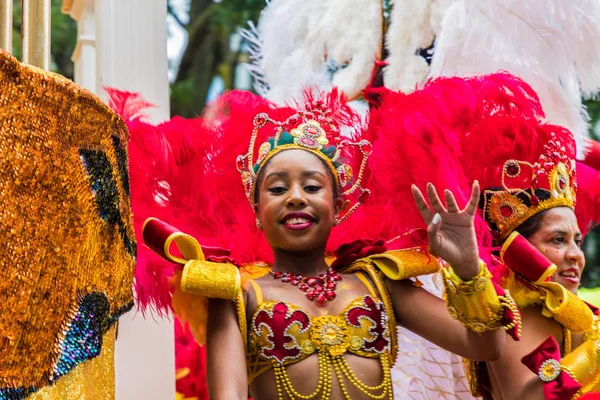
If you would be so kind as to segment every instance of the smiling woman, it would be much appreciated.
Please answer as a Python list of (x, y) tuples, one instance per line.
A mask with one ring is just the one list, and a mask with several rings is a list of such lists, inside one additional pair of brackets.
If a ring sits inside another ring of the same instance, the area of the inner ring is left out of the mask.
[[(299, 108), (279, 107), (246, 92), (233, 92), (221, 97), (205, 116), (195, 137), (193, 167), (183, 175), (202, 191), (193, 194), (203, 206), (199, 209), (187, 198), (179, 210), (204, 245), (227, 247), (231, 250), (200, 247), (195, 240), (153, 219), (144, 225), (144, 239), (150, 247), (169, 260), (185, 265), (177, 287), (209, 298), (206, 336), (208, 386), (213, 399), (281, 399), (304, 398), (343, 399), (393, 398), (390, 367), (399, 356), (396, 322), (443, 348), (475, 360), (493, 360), (500, 356), (506, 331), (518, 338), (519, 314), (509, 295), (492, 285), (487, 267), (479, 259), (474, 223), (480, 187), (475, 183), (464, 208), (459, 207), (452, 193), (447, 192), (444, 206), (432, 184), (425, 195), (415, 187), (412, 191), (418, 230), (406, 220), (391, 218), (385, 212), (397, 198), (378, 186), (366, 162), (374, 151), (360, 118), (349, 108), (344, 97), (335, 92), (325, 94), (306, 93), (305, 103)], [(446, 302), (414, 284), (409, 278), (438, 271), (440, 261), (425, 250), (423, 230), (427, 230), (430, 250), (453, 266), (443, 273), (447, 291)], [(243, 186), (231, 185), (234, 164), (241, 175)], [(167, 183), (171, 194), (181, 189), (166, 174), (161, 181)], [(176, 243), (182, 256), (174, 256), (169, 244)], [(410, 185), (404, 195), (411, 197)]]
[[(416, 137), (435, 144), (437, 160), (443, 162), (450, 156), (449, 166), (454, 168), (456, 178), (464, 176), (468, 182), (479, 181), (484, 189), (479, 203), (481, 215), (487, 225), (479, 234), (485, 244), (482, 253), (492, 253), (489, 261), (496, 283), (509, 291), (522, 313), (522, 336), (520, 341), (506, 340), (504, 354), (497, 360), (481, 362), (467, 361), (473, 394), (495, 399), (569, 399), (600, 391), (600, 358), (596, 349), (600, 346), (599, 311), (576, 296), (586, 259), (581, 249), (584, 231), (600, 219), (600, 195), (595, 172), (575, 161), (575, 142), (571, 132), (562, 127), (545, 123), (536, 95), (527, 85), (505, 73), (468, 79), (446, 78), (427, 85), (422, 91), (422, 101), (427, 101), (426, 94), (431, 95), (433, 104), (441, 109), (435, 125), (406, 129), (399, 142), (397, 127), (407, 119), (396, 111), (410, 100), (402, 93), (384, 93), (382, 104), (374, 117), (381, 121), (379, 144), (397, 156), (397, 162), (411, 156), (408, 143)], [(393, 182), (405, 181), (404, 171), (393, 173)], [(379, 165), (380, 169), (390, 169), (393, 160), (387, 160), (390, 165)]]

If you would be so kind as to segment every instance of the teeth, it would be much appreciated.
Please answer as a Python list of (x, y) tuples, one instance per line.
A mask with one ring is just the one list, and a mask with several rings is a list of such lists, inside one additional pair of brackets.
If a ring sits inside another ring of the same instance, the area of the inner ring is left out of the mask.
[(577, 275), (573, 272), (564, 272), (560, 274), (561, 276), (570, 278), (572, 277), (576, 277)]
[(286, 224), (292, 225), (296, 225), (308, 223), (310, 222), (310, 220), (306, 218), (291, 218), (287, 220), (286, 219)]

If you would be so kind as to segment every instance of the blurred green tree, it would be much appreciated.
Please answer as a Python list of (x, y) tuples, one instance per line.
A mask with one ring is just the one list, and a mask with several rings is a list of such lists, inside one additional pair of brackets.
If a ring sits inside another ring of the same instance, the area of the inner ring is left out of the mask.
[(233, 89), (236, 70), (239, 63), (247, 61), (247, 56), (241, 52), (240, 48), (232, 49), (231, 38), (238, 29), (247, 26), (247, 21), (251, 20), (256, 22), (261, 11), (265, 5), (265, 0), (224, 0), (220, 1), (206, 0), (190, 0), (189, 17), (189, 22), (184, 23), (177, 18), (171, 7), (169, 7), (170, 13), (179, 24), (187, 31), (188, 39), (187, 45), (183, 53), (176, 77), (171, 86), (171, 114), (190, 117), (200, 114), (204, 108), (210, 87), (215, 77), (220, 77), (223, 81), (225, 89)]

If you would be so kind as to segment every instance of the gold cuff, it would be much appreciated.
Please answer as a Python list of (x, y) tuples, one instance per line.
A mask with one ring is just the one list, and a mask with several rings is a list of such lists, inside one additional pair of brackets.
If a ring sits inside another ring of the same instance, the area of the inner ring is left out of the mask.
[(576, 349), (570, 353), (564, 356), (560, 362), (561, 369), (567, 373), (577, 381), (581, 385), (580, 394), (600, 391), (600, 337), (595, 340), (587, 340)]
[(181, 281), (181, 290), (210, 298), (216, 298), (237, 301), (241, 288), (241, 278), (239, 270), (235, 265), (227, 263), (218, 263), (202, 260), (191, 260), (186, 263), (183, 271)]
[[(484, 262), (480, 260), (481, 270), (471, 280), (466, 282), (456, 275), (451, 267), (442, 269), (445, 288), (444, 298), (451, 316), (476, 333), (481, 334), (485, 332), (502, 328), (508, 331), (516, 327), (520, 330), (520, 314), (516, 305), (513, 300), (507, 292), (499, 296), (491, 281), (491, 274)], [(502, 323), (504, 316), (504, 308), (508, 308), (512, 313), (512, 320), (503, 327)]]

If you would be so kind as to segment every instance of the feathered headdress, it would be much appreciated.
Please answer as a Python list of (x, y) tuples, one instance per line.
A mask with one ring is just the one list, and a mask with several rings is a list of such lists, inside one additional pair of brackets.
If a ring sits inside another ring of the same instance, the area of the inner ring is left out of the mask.
[[(508, 74), (494, 74), (473, 78), (438, 78), (427, 83), (423, 89), (410, 94), (380, 90), (379, 106), (372, 114), (372, 129), (376, 129), (378, 139), (375, 143), (372, 165), (374, 181), (370, 183), (374, 191), (384, 186), (397, 195), (396, 202), (388, 204), (390, 214), (414, 219), (414, 225), (419, 226), (418, 215), (410, 198), (410, 184), (424, 185), (430, 180), (439, 189), (448, 188), (454, 192), (459, 202), (465, 204), (471, 183), (477, 179), (483, 189), (482, 211), (475, 223), (482, 255), (489, 254), (495, 239), (501, 240), (529, 217), (542, 210), (561, 205), (573, 207), (575, 203), (575, 191), (580, 200), (574, 208), (582, 229), (589, 227), (592, 222), (600, 220), (600, 190), (591, 183), (599, 178), (590, 170), (585, 170), (586, 175), (576, 174), (581, 168), (574, 163), (575, 150), (573, 137), (566, 129), (544, 123), (544, 115), (535, 92), (523, 81)], [(575, 175), (580, 175), (577, 187)]]
[[(339, 218), (340, 223), (353, 212), (368, 198), (370, 191), (361, 185), (367, 161), (372, 149), (371, 143), (364, 139), (356, 141), (348, 137), (344, 138), (341, 132), (342, 124), (348, 126), (359, 122), (358, 118), (344, 102), (344, 98), (334, 89), (325, 99), (327, 103), (320, 99), (316, 99), (309, 93), (305, 93), (305, 105), (294, 114), (281, 121), (271, 118), (268, 113), (260, 113), (254, 117), (248, 152), (237, 157), (237, 167), (241, 175), (247, 197), (253, 205), (256, 201), (256, 185), (262, 170), (272, 157), (283, 151), (291, 149), (299, 149), (310, 152), (323, 160), (334, 178), (334, 184), (342, 199), (356, 193), (356, 202), (346, 210), (344, 215)], [(261, 131), (266, 131), (270, 135), (257, 149)], [(355, 179), (351, 164), (344, 162), (346, 158), (359, 166)]]
[[(271, 263), (272, 253), (262, 233), (256, 229), (254, 212), (247, 199), (252, 199), (257, 176), (269, 158), (286, 149), (299, 148), (315, 154), (327, 163), (343, 198), (356, 204), (347, 208), (342, 218), (353, 215), (333, 231), (326, 249), (331, 253), (341, 245), (361, 238), (386, 239), (391, 232), (376, 199), (357, 209), (369, 196), (369, 191), (362, 187), (371, 179), (366, 160), (371, 150), (364, 121), (346, 103), (345, 96), (335, 91), (326, 94), (306, 92), (304, 102), (293, 107), (280, 107), (249, 92), (233, 91), (224, 95), (208, 108), (202, 118), (187, 120), (176, 118), (157, 127), (136, 120), (128, 122), (131, 135), (130, 149), (133, 205), (137, 237), (142, 241), (141, 229), (145, 218), (152, 216), (164, 221), (193, 236), (204, 246), (226, 250), (231, 261), (240, 266), (242, 272), (254, 273), (258, 264)], [(173, 266), (143, 247), (139, 251), (136, 275), (138, 302), (142, 307), (153, 306), (160, 310), (170, 309), (171, 295), (167, 289), (169, 277), (173, 274)]]

